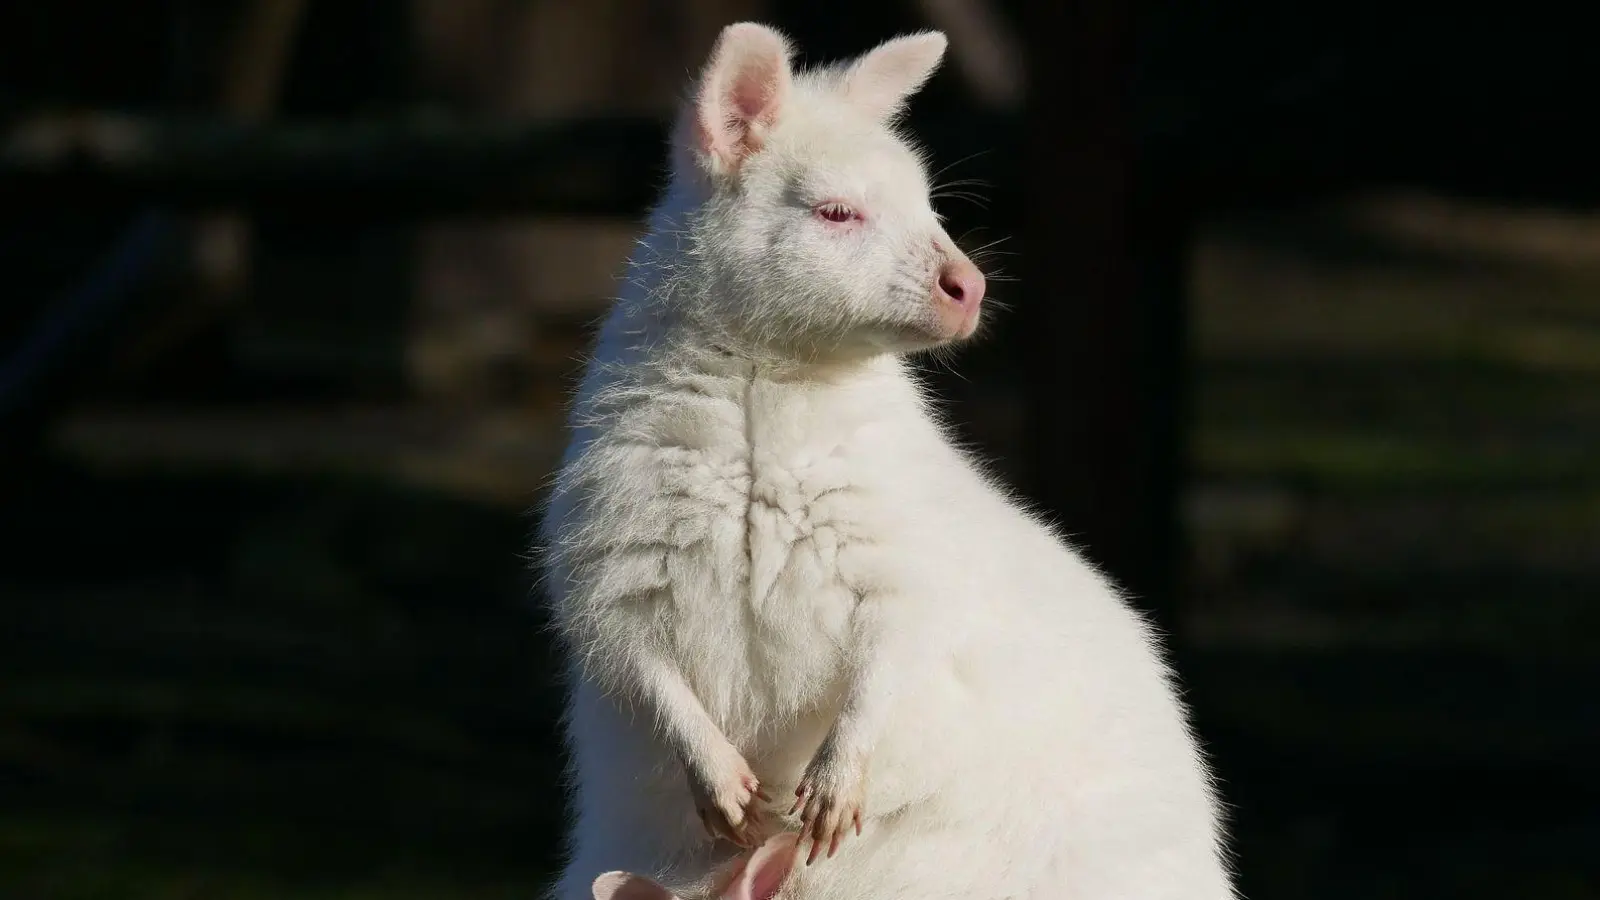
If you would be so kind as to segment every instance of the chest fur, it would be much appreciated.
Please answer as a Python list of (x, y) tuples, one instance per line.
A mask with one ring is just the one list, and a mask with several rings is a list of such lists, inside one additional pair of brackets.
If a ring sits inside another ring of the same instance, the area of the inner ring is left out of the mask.
[(715, 719), (732, 734), (827, 706), (836, 693), (861, 588), (852, 581), (852, 557), (871, 543), (876, 495), (863, 462), (871, 458), (873, 438), (858, 409), (837, 399), (758, 381), (708, 378), (659, 395), (618, 422), (599, 443), (610, 446), (626, 435), (627, 466), (600, 467), (589, 492), (588, 515), (622, 523), (606, 540), (626, 536), (655, 562), (659, 588), (633, 597), (631, 614), (646, 622), (658, 645), (665, 647)]
[(739, 505), (698, 505), (680, 527), (721, 537), (671, 549), (665, 561), (669, 588), (657, 595), (655, 617), (691, 684), (726, 727), (738, 730), (739, 721), (793, 715), (824, 702), (831, 692), (847, 642), (856, 596), (841, 575), (840, 554), (850, 542), (848, 497), (826, 468), (802, 465), (762, 451), (750, 458), (742, 476), (737, 465), (698, 468), (690, 478), (706, 479), (695, 489), (719, 496), (743, 494)]

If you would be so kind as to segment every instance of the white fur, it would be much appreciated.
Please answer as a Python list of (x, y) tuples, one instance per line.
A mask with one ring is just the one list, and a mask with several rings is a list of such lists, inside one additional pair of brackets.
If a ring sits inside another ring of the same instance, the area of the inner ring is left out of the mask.
[[(605, 324), (574, 405), (574, 434), (541, 533), (556, 624), (571, 652), (570, 743), (576, 818), (557, 900), (587, 900), (596, 876), (615, 869), (641, 873), (690, 896), (704, 895), (736, 849), (706, 836), (690, 798), (691, 776), (740, 807), (738, 775), (746, 764), (774, 800), (761, 808), (769, 830), (796, 825), (787, 812), (803, 777), (842, 807), (861, 799), (864, 833), (844, 837), (838, 857), (796, 867), (781, 896), (819, 900), (1026, 898), (1068, 900), (1224, 900), (1232, 897), (1211, 785), (1151, 631), (1113, 587), (949, 441), (902, 355), (947, 341), (929, 295), (940, 264), (961, 257), (932, 210), (922, 163), (887, 121), (937, 64), (945, 40), (937, 34), (902, 39), (850, 66), (789, 73), (787, 43), (764, 26), (742, 24), (726, 30), (675, 137), (675, 175), (630, 266), (630, 282)], [(865, 221), (838, 228), (813, 215), (813, 206), (833, 198), (859, 208)]]

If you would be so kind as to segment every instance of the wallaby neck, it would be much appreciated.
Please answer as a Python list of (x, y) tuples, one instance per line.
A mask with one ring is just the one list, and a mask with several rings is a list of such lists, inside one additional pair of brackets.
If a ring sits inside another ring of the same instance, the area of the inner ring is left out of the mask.
[(653, 290), (649, 284), (636, 285), (644, 290), (620, 299), (604, 326), (596, 355), (602, 363), (639, 365), (656, 370), (717, 376), (741, 376), (770, 382), (821, 385), (846, 383), (859, 378), (879, 379), (904, 368), (903, 359), (893, 353), (819, 354), (806, 358), (738, 338), (686, 312), (694, 303), (676, 302), (691, 299), (682, 294), (670, 299), (662, 293), (669, 290), (686, 291), (692, 286), (682, 283)]

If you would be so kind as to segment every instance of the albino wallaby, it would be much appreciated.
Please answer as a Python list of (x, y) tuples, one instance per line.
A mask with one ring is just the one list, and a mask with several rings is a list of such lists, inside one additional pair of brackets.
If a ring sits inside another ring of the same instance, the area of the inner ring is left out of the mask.
[(651, 895), (649, 889), (712, 897), (738, 849), (798, 828), (806, 860), (783, 883), (782, 896), (820, 900), (1051, 898), (1055, 900), (1224, 900), (1232, 896), (1210, 780), (1152, 632), (1113, 587), (949, 441), (904, 357), (971, 336), (977, 326), (986, 280), (940, 226), (920, 156), (892, 127), (903, 104), (939, 65), (947, 40), (936, 31), (897, 38), (844, 65), (794, 72), (786, 38), (761, 24), (725, 28), (674, 131), (672, 176), (596, 345), (571, 416), (575, 434), (556, 481), (541, 536), (556, 627), (570, 650), (572, 685), (567, 723), (576, 814), (557, 900)]

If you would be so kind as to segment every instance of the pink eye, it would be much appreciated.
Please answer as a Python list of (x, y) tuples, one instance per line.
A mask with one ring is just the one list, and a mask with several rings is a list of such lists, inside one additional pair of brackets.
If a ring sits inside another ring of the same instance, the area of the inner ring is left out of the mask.
[(815, 208), (816, 215), (826, 221), (834, 223), (845, 223), (861, 219), (860, 214), (850, 206), (836, 202), (829, 202), (820, 205)]

